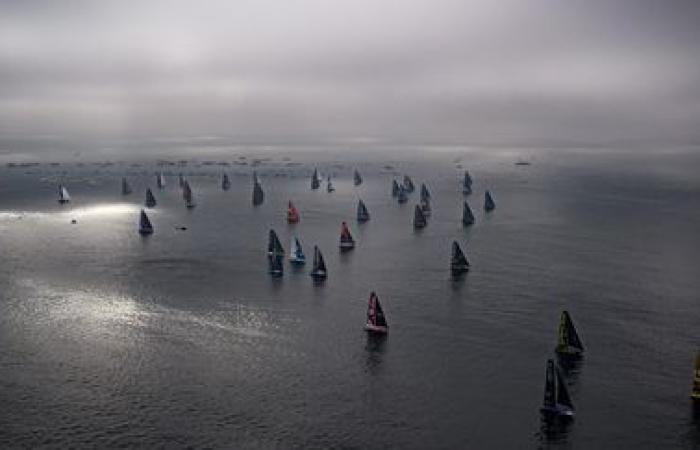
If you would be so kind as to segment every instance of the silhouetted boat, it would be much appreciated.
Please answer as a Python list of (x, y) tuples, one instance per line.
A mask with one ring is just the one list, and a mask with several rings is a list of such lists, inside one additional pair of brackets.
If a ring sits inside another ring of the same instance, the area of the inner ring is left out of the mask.
[(268, 255), (279, 255), (284, 256), (284, 250), (280, 241), (276, 233), (273, 229), (269, 229), (268, 250)]
[(392, 195), (393, 197), (397, 197), (399, 195), (400, 191), (400, 187), (396, 179), (393, 179), (392, 182)]
[(431, 198), (430, 192), (428, 190), (425, 184), (423, 182), (421, 185), (420, 195), (420, 199), (423, 200), (428, 200), (428, 202)]
[(461, 249), (457, 241), (453, 241), (452, 247), (451, 266), (451, 271), (453, 275), (457, 275), (468, 271), (470, 266), (470, 265), (465, 255)]
[(462, 187), (463, 194), (467, 195), (472, 193), (472, 179), (468, 171), (464, 171), (463, 185), (463, 189)]
[(281, 277), (283, 274), (283, 256), (279, 255), (273, 255), (268, 255), (268, 273), (274, 277)]
[(354, 248), (355, 242), (351, 234), (346, 222), (342, 222), (341, 226), (340, 245), (340, 250), (349, 250)]
[(155, 198), (150, 188), (147, 188), (146, 195), (145, 206), (151, 208), (155, 207), (157, 203)]
[(695, 367), (695, 373), (694, 378), (693, 389), (691, 393), (691, 398), (700, 401), (700, 353), (696, 354)]
[(487, 211), (491, 211), (496, 208), (494, 207), (496, 206), (494, 201), (488, 189), (485, 193), (485, 198), (484, 209)]
[(320, 180), (318, 171), (315, 167), (313, 174), (312, 173), (311, 188), (314, 190), (319, 188), (320, 186)]
[(472, 211), (467, 202), (468, 201), (464, 201), (462, 222), (464, 226), (469, 226), (475, 223), (475, 218)]
[(225, 191), (230, 189), (231, 183), (227, 173), (223, 173), (221, 182), (221, 186), (224, 191), (225, 189)]
[(182, 173), (179, 173), (178, 178), (179, 187), (181, 188), (185, 187), (184, 186), (185, 179)]
[(319, 280), (327, 278), (327, 271), (325, 263), (321, 252), (317, 246), (315, 246), (314, 251), (313, 268), (310, 274), (315, 280)]
[(546, 416), (559, 416), (570, 417), (574, 415), (574, 408), (564, 381), (559, 370), (556, 368), (552, 359), (548, 359), (547, 363), (545, 388), (543, 405), (540, 410)]
[(128, 195), (132, 193), (132, 190), (125, 177), (123, 178), (122, 179), (122, 195)]
[(431, 209), (429, 197), (420, 201), (420, 206), (424, 216), (427, 218), (431, 215)]
[(59, 185), (58, 190), (58, 202), (62, 204), (67, 203), (71, 201), (71, 198), (67, 190), (63, 185)]
[(290, 250), (290, 254), (289, 259), (291, 263), (301, 265), (305, 264), (305, 255), (302, 248), (300, 241), (297, 237), (293, 237), (291, 241)]
[(406, 190), (402, 185), (399, 186), (398, 199), (398, 203), (406, 203), (408, 200), (408, 196)]
[(371, 292), (368, 302), (367, 313), (367, 319), (365, 327), (365, 330), (371, 333), (384, 334), (388, 333), (388, 324), (384, 313), (378, 298), (375, 292)]
[(183, 188), (183, 196), (187, 208), (194, 208), (196, 205), (195, 201), (194, 203), (193, 193), (190, 186), (188, 181), (186, 180), (185, 180)]
[(288, 203), (288, 207), (287, 216), (288, 223), (295, 223), (299, 222), (300, 218), (300, 215), (298, 210), (292, 202), (291, 199)]
[(148, 234), (152, 234), (154, 230), (152, 225), (148, 217), (142, 208), (140, 215), (139, 228), (139, 233), (143, 235)]
[(263, 203), (264, 199), (264, 193), (256, 172), (253, 172), (253, 185), (252, 202), (255, 207)]
[(327, 192), (330, 192), (328, 193), (335, 191), (335, 187), (333, 185), (331, 181), (331, 175), (328, 175), (327, 180)]
[(370, 215), (364, 202), (360, 199), (358, 200), (357, 211), (357, 221), (361, 223), (364, 222), (368, 221), (370, 219)]
[(414, 219), (414, 223), (413, 221), (414, 228), (422, 228), (426, 226), (427, 225), (427, 221), (425, 216), (423, 213), (422, 208), (418, 205), (417, 204), (415, 208)]
[(583, 345), (574, 326), (572, 319), (567, 311), (563, 311), (561, 314), (560, 323), (558, 331), (558, 342), (555, 350), (558, 354), (565, 355), (580, 355), (584, 350)]
[(354, 185), (357, 186), (361, 184), (362, 184), (363, 180), (357, 169), (355, 169), (354, 172)]
[(163, 189), (164, 188), (166, 184), (164, 176), (162, 172), (161, 172), (157, 174), (157, 185), (159, 189)]
[(406, 191), (409, 193), (413, 192), (415, 190), (415, 186), (412, 180), (408, 175), (404, 175), (403, 180), (403, 185)]

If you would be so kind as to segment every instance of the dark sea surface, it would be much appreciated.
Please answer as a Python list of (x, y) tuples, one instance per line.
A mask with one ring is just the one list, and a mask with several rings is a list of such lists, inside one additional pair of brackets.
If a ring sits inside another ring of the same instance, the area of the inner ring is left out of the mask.
[[(700, 448), (700, 410), (689, 400), (695, 354), (700, 348), (700, 153), (692, 150), (660, 151), (451, 149), (344, 152), (272, 150), (223, 150), (177, 154), (170, 160), (188, 159), (187, 165), (156, 166), (156, 158), (143, 155), (100, 166), (76, 156), (53, 166), (43, 157), (38, 166), (0, 167), (0, 447), (335, 448)], [(552, 357), (561, 310), (569, 309), (586, 348), (584, 359), (564, 370), (577, 414), (571, 423), (544, 424), (540, 417), (546, 360)], [(274, 280), (267, 274), (266, 247), (269, 228), (275, 228), (288, 252), (290, 237), (298, 235), (309, 258), (315, 244), (323, 251), (330, 274), (324, 284), (313, 284), (308, 266), (296, 270), (285, 260), (283, 278)], [(391, 178), (406, 173), (431, 190), (433, 213), (425, 230), (413, 231), (412, 220), (417, 191), (401, 206), (390, 195)], [(378, 293), (391, 327), (386, 339), (370, 339), (363, 330), (369, 291)], [(156, 233), (144, 238), (136, 232), (146, 186), (152, 187), (159, 203), (149, 213)], [(457, 281), (448, 273), (452, 240), (463, 246), (473, 269)], [(257, 167), (266, 196), (263, 206), (251, 206), (252, 158), (264, 158)], [(314, 165), (324, 174), (334, 174), (335, 193), (309, 190)], [(181, 170), (191, 183), (198, 207), (187, 210), (176, 183)], [(358, 246), (341, 255), (337, 244), (342, 220), (348, 221)], [(477, 224), (466, 229), (461, 225), (462, 199), (469, 199)], [(291, 198), (302, 212), (299, 225), (285, 223), (286, 204)], [(361, 225), (354, 220), (358, 197), (366, 202), (372, 220)], [(461, 195), (462, 164), (474, 177), (473, 195)], [(56, 184), (65, 183), (74, 201), (63, 207), (56, 202)], [(498, 207), (489, 214), (483, 212), (484, 189), (491, 189)], [(162, 192), (155, 188), (155, 172), (163, 169), (168, 184)], [(121, 176), (129, 178), (135, 193), (121, 196)], [(221, 170), (230, 173), (232, 189), (220, 189)], [(353, 187), (352, 168), (361, 171), (365, 183)], [(521, 157), (533, 162), (529, 167), (513, 165)]]

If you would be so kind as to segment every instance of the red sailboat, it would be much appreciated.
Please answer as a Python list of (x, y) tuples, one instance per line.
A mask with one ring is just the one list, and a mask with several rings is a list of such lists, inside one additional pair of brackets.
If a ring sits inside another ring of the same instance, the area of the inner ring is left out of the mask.
[(288, 223), (295, 223), (299, 222), (300, 218), (300, 215), (298, 210), (294, 205), (291, 200), (288, 203), (288, 208), (287, 217)]
[(371, 292), (368, 302), (367, 317), (367, 321), (365, 326), (365, 330), (372, 333), (385, 334), (388, 332), (388, 324), (387, 322), (378, 298), (375, 292)]
[(346, 222), (342, 222), (341, 228), (340, 243), (340, 250), (349, 250), (354, 248), (355, 242), (351, 234)]

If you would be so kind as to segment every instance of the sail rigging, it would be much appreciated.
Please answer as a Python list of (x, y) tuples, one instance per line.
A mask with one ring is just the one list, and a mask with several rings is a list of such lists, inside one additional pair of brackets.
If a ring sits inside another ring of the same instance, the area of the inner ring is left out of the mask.
[(379, 300), (375, 292), (371, 292), (368, 302), (367, 311), (367, 318), (365, 328), (366, 331), (376, 333), (385, 334), (388, 330), (388, 324)]
[(466, 272), (469, 270), (470, 265), (465, 255), (459, 245), (457, 241), (453, 241), (452, 248), (451, 264), (450, 265), (452, 274), (455, 275)]
[(560, 323), (558, 333), (558, 341), (556, 349), (557, 353), (565, 355), (576, 355), (580, 354), (585, 350), (568, 311), (563, 311), (561, 314)]
[(464, 226), (469, 226), (475, 223), (475, 218), (472, 211), (467, 202), (468, 201), (464, 201), (463, 210), (462, 222)]
[(357, 221), (361, 223), (364, 222), (368, 221), (370, 219), (370, 215), (366, 206), (362, 199), (358, 199), (357, 214)]
[(154, 230), (152, 225), (148, 217), (143, 209), (142, 209), (140, 213), (139, 228), (139, 233), (142, 234), (152, 234)]
[(147, 188), (146, 193), (145, 207), (146, 206), (150, 208), (151, 208), (155, 207), (157, 203), (155, 198), (150, 188)]

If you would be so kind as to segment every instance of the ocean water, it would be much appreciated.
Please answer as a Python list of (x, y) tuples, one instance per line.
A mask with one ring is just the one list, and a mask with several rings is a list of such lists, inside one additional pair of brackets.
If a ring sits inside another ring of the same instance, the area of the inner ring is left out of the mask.
[[(700, 348), (700, 155), (697, 151), (521, 150), (455, 148), (426, 151), (333, 152), (223, 149), (207, 154), (182, 152), (171, 160), (187, 160), (186, 165), (160, 165), (146, 155), (115, 159), (110, 166), (72, 157), (54, 166), (43, 157), (36, 166), (0, 167), (0, 447), (335, 448), (699, 448), (700, 412), (689, 399), (695, 354)], [(561, 310), (570, 311), (587, 351), (580, 363), (563, 368), (577, 413), (571, 423), (545, 423), (540, 416), (546, 360), (552, 357)], [(285, 261), (283, 278), (274, 280), (267, 274), (266, 249), (269, 228), (275, 228), (287, 250), (292, 236), (299, 236), (308, 257), (317, 244), (324, 254), (330, 277), (314, 285), (307, 267), (295, 268)], [(433, 213), (426, 228), (416, 232), (411, 224), (418, 191), (402, 206), (390, 196), (391, 180), (406, 173), (431, 190)], [(391, 327), (387, 338), (370, 338), (363, 330), (369, 291), (378, 293)], [(144, 238), (136, 232), (146, 186), (152, 187), (159, 203), (149, 213), (156, 233)], [(458, 240), (473, 266), (469, 273), (456, 281), (448, 273), (452, 240)], [(313, 167), (334, 175), (335, 193), (309, 190)], [(176, 183), (182, 170), (196, 193), (197, 208), (186, 210)], [(254, 157), (266, 196), (263, 206), (251, 206), (251, 176)], [(354, 251), (339, 253), (338, 242), (341, 221), (347, 220), (358, 243)], [(466, 198), (474, 211), (477, 224), (465, 229), (461, 223), (462, 202)], [(358, 198), (364, 199), (372, 218), (360, 226), (354, 218)], [(474, 177), (474, 194), (464, 197), (459, 185), (464, 168)], [(291, 198), (301, 211), (301, 223), (286, 224), (286, 204)], [(56, 202), (56, 184), (65, 183), (74, 201), (63, 207)], [(491, 213), (483, 212), (484, 189), (491, 189), (498, 207)], [(156, 190), (154, 172), (164, 170), (168, 185)], [(120, 195), (121, 176), (130, 180), (134, 194)], [(231, 190), (220, 190), (221, 170), (231, 175)], [(353, 187), (352, 168), (361, 171), (365, 183)], [(523, 157), (533, 162), (529, 167), (513, 165)]]

